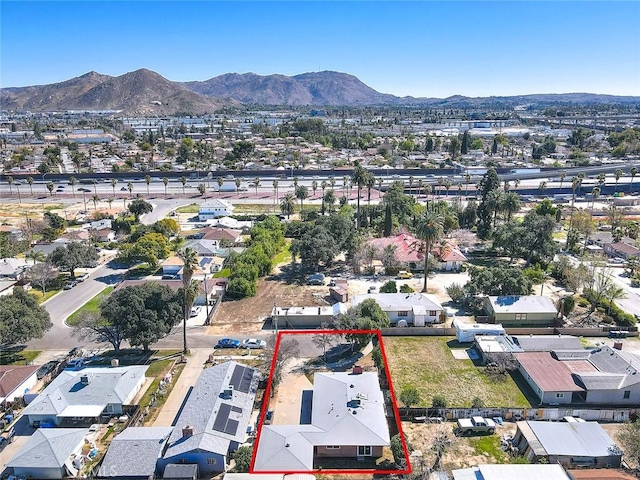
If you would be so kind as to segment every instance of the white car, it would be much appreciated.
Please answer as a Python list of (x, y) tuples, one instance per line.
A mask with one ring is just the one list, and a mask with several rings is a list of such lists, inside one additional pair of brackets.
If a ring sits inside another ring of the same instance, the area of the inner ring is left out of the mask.
[(263, 340), (252, 338), (248, 338), (250, 339), (245, 339), (242, 343), (242, 348), (255, 349), (261, 349), (266, 347), (266, 342)]

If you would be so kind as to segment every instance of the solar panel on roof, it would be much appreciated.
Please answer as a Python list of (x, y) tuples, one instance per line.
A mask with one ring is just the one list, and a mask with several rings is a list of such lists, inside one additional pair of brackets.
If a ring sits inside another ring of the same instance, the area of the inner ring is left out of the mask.
[(240, 385), (237, 389), (244, 393), (248, 393), (250, 389), (253, 378), (253, 370), (250, 368), (245, 368), (243, 373), (242, 378)]
[(231, 411), (231, 405), (223, 403), (220, 406), (218, 413), (214, 422), (213, 429), (221, 432), (225, 432), (225, 428), (229, 419), (229, 415)]
[(200, 260), (200, 267), (205, 267), (210, 261), (209, 259), (205, 258), (204, 258)]
[(240, 384), (244, 371), (244, 367), (242, 366), (236, 365), (233, 372), (230, 382), (230, 383), (236, 390), (239, 389)]
[(231, 409), (232, 412), (241, 413), (242, 413), (243, 409), (240, 407), (236, 406), (232, 406)]
[(239, 423), (237, 420), (233, 420), (229, 419), (227, 424), (225, 428), (224, 433), (230, 434), (231, 435), (235, 435), (237, 431)]

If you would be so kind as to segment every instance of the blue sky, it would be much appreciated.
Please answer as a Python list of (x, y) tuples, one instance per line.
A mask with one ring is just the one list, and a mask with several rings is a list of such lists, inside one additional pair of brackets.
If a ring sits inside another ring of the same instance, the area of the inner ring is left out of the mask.
[(145, 66), (174, 81), (203, 80), (228, 72), (292, 75), (309, 71), (333, 70), (351, 73), (378, 91), (400, 95), (443, 97), (456, 94), (474, 96), (577, 92), (640, 95), (640, 2), (554, 1), (443, 2), (429, 1), (392, 2), (378, 1), (309, 1), (259, 2), (88, 1), (0, 1), (0, 85), (4, 87), (59, 82), (92, 70), (116, 76)]

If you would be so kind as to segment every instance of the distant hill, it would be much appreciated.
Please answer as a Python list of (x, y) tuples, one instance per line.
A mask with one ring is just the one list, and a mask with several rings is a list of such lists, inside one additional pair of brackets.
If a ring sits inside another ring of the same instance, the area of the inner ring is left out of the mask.
[(54, 111), (59, 110), (121, 110), (133, 114), (169, 114), (177, 112), (187, 112), (197, 114), (212, 112), (219, 108), (222, 104), (211, 98), (195, 93), (179, 83), (173, 82), (152, 71), (144, 68), (115, 77), (91, 72), (64, 82), (48, 85), (0, 89), (0, 105), (6, 110)]
[(499, 107), (513, 107), (519, 105), (547, 106), (565, 104), (640, 104), (640, 97), (603, 95), (584, 93), (550, 94), (536, 94), (515, 96), (469, 97), (458, 95), (442, 99), (430, 98), (399, 97), (378, 92), (350, 74), (331, 71), (314, 72), (291, 76), (277, 74), (267, 75), (227, 73), (207, 80), (181, 83), (170, 81), (155, 72), (145, 69), (140, 69), (120, 76), (110, 76), (92, 72), (63, 82), (47, 85), (6, 88), (0, 89), (0, 108), (6, 110), (58, 111), (63, 110), (122, 110), (130, 114), (171, 114), (177, 112), (199, 114), (212, 112), (226, 105), (238, 103), (272, 105), (306, 106), (411, 105), (450, 108)]

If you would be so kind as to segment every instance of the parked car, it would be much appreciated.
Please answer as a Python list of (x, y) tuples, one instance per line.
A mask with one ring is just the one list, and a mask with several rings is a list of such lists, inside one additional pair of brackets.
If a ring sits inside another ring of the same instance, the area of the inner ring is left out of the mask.
[(494, 421), (490, 419), (477, 416), (470, 418), (464, 418), (458, 419), (456, 431), (457, 434), (468, 435), (472, 433), (483, 433), (494, 434), (496, 426)]
[(123, 186), (120, 190), (122, 191), (126, 191), (127, 189), (128, 188)]
[(378, 288), (376, 286), (372, 286), (368, 288), (368, 294), (373, 294), (378, 293)]
[(255, 349), (261, 349), (266, 347), (266, 342), (263, 340), (252, 338), (248, 338), (250, 339), (245, 339), (242, 343), (242, 347), (244, 348)]
[(161, 276), (162, 280), (173, 280), (177, 278), (179, 276), (171, 274), (170, 274), (166, 274)]
[(324, 285), (325, 283), (325, 276), (322, 274), (311, 274), (307, 279), (308, 286), (309, 285)]
[(223, 338), (218, 341), (215, 347), (216, 348), (239, 348), (241, 344), (240, 340), (229, 338)]
[(200, 314), (201, 308), (201, 307), (197, 306), (199, 307), (193, 307), (191, 308), (190, 317), (195, 317)]
[(269, 425), (272, 423), (273, 419), (274, 411), (272, 410), (268, 410), (265, 416), (265, 425)]
[(77, 281), (69, 281), (64, 285), (63, 290), (69, 290), (76, 286), (77, 285)]
[(70, 370), (77, 370), (81, 369), (84, 365), (84, 359), (80, 358), (74, 358), (69, 361), (65, 368), (65, 369)]
[(83, 192), (90, 192), (90, 189), (84, 188), (85, 187), (82, 187), (78, 188), (78, 191)]
[(411, 272), (405, 271), (399, 271), (398, 276), (398, 278), (403, 279), (411, 279), (413, 278), (413, 274)]
[(57, 364), (58, 363), (54, 361), (50, 361), (40, 366), (36, 372), (37, 379), (39, 380), (43, 378), (50, 373), (56, 368)]
[(77, 282), (82, 282), (90, 277), (88, 273), (84, 273), (83, 275), (79, 276), (76, 278)]

